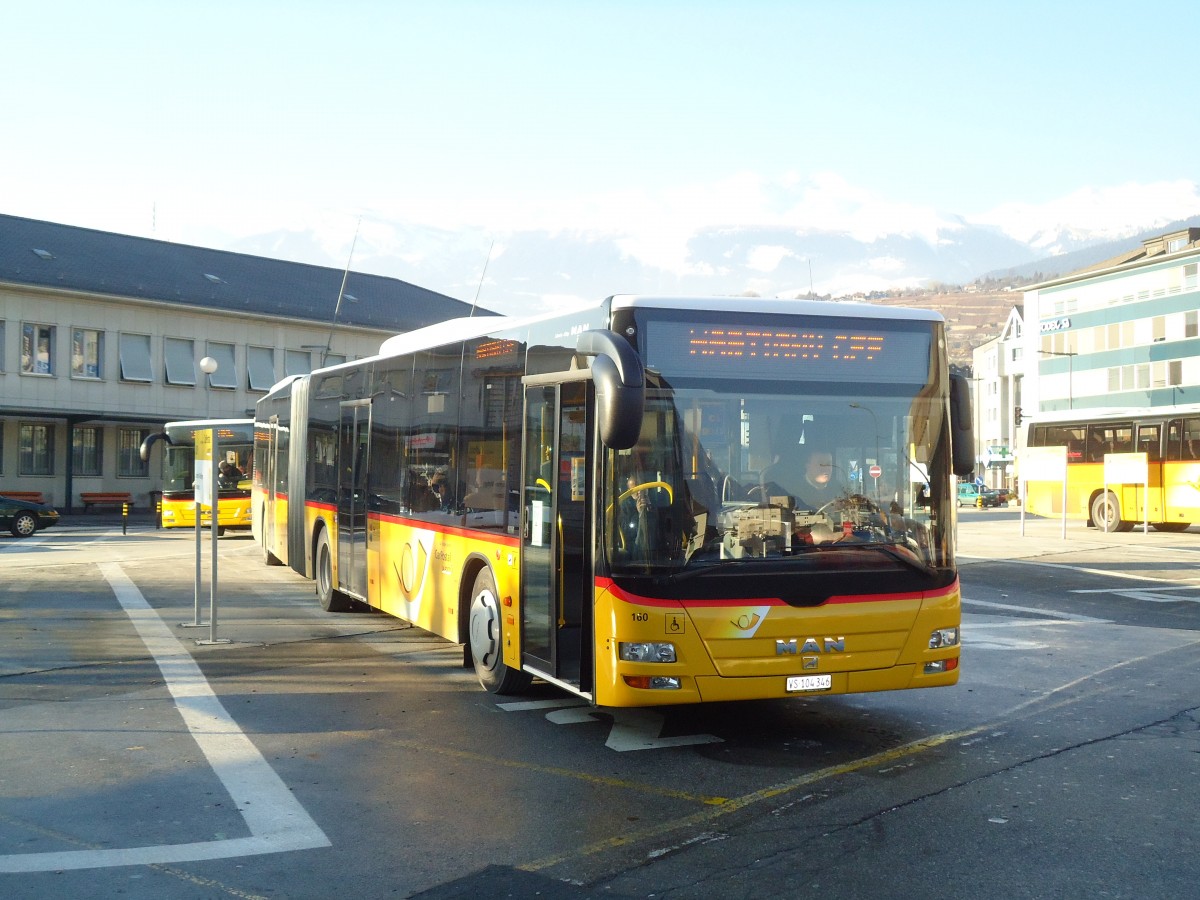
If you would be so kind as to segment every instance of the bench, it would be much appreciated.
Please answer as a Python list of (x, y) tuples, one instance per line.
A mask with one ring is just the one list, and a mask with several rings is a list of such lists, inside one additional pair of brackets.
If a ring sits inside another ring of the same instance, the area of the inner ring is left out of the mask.
[(0, 495), (8, 497), (12, 499), (23, 500), (40, 504), (46, 504), (43, 492), (39, 491), (12, 491), (0, 490)]
[(81, 492), (80, 498), (84, 505), (85, 512), (93, 506), (121, 506), (127, 503), (131, 508), (134, 502), (129, 492)]

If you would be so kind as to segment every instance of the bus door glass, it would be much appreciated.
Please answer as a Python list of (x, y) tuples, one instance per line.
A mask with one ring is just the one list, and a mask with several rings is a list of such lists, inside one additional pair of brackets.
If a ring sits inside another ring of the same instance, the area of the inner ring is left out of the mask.
[(342, 589), (361, 598), (366, 598), (367, 477), (369, 460), (369, 444), (371, 409), (370, 400), (341, 402), (341, 419), (338, 464), (338, 546), (337, 565), (338, 579)]
[(522, 635), (523, 663), (543, 673), (578, 686), (591, 670), (591, 537), (590, 482), (587, 462), (593, 431), (590, 397), (590, 381), (526, 387), (522, 543)]
[(277, 478), (279, 430), (279, 416), (270, 416), (269, 427), (265, 429), (266, 449), (260, 461), (265, 470), (259, 473), (259, 482), (262, 486), (264, 495), (261, 501), (263, 514), (262, 537), (265, 547), (274, 552), (278, 547), (278, 537), (275, 530), (276, 514), (276, 494), (275, 487)]

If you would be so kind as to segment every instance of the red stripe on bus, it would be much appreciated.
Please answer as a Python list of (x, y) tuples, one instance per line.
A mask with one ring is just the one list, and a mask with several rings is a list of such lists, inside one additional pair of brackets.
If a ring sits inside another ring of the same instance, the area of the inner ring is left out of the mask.
[[(673, 600), (643, 597), (624, 590), (615, 585), (611, 578), (595, 578), (595, 587), (608, 591), (619, 600), (632, 604), (655, 607), (733, 607), (750, 605), (761, 606), (788, 606), (786, 602), (776, 597), (759, 597)], [(952, 584), (943, 589), (932, 592), (911, 592), (888, 594), (833, 595), (819, 605), (883, 602), (931, 599), (950, 595), (960, 589), (957, 577)]]

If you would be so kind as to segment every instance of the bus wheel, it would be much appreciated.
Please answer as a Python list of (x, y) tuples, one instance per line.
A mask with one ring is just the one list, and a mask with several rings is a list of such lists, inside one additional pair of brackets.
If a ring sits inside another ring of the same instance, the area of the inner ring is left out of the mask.
[(476, 577), (472, 590), (469, 618), (469, 645), (474, 668), (482, 686), (491, 693), (505, 694), (520, 693), (531, 683), (531, 675), (511, 668), (504, 664), (501, 620), (502, 614), (494, 581), (489, 570), (484, 567)]
[(351, 607), (350, 599), (334, 588), (332, 573), (332, 554), (327, 530), (322, 529), (319, 536), (314, 560), (317, 596), (323, 609), (329, 612), (347, 612)]
[(1120, 502), (1114, 494), (1108, 492), (1098, 494), (1092, 502), (1091, 515), (1096, 527), (1107, 532), (1127, 532), (1132, 530), (1135, 522), (1122, 520)]

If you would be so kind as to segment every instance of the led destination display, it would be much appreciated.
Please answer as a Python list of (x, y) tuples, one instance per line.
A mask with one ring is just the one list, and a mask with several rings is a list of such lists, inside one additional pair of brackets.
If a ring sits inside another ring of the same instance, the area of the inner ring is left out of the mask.
[(841, 319), (799, 323), (791, 327), (653, 321), (647, 324), (647, 363), (669, 377), (727, 375), (731, 377), (828, 381), (925, 383), (929, 376), (931, 330), (890, 330), (885, 322)]

